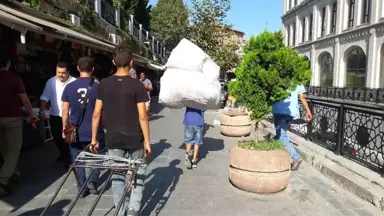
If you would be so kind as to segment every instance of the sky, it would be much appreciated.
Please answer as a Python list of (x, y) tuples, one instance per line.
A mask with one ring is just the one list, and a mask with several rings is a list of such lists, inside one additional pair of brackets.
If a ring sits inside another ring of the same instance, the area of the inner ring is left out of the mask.
[[(268, 30), (273, 31), (281, 29), (282, 25), (281, 17), (282, 13), (282, 0), (231, 0), (231, 9), (228, 13), (228, 18), (227, 16), (228, 23), (232, 24), (234, 29), (245, 32), (246, 34), (246, 38), (249, 39), (251, 35), (256, 35), (264, 31), (266, 26)], [(157, 2), (157, 0), (150, 0), (150, 4), (155, 5)], [(188, 6), (191, 6), (190, 0), (184, 0)]]

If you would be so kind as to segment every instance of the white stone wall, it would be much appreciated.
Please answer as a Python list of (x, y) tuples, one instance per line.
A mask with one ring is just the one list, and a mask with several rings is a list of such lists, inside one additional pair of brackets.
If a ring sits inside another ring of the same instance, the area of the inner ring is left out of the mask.
[[(384, 48), (384, 0), (371, 0), (370, 23), (362, 23), (363, 17), (363, 4), (364, 0), (355, 0), (354, 24), (352, 28), (348, 28), (349, 9), (350, 0), (299, 0), (297, 5), (293, 6), (294, 0), (289, 0), (283, 0), (283, 14), (282, 19), (285, 38), (285, 43), (297, 49), (303, 55), (307, 56), (311, 62), (312, 76), (311, 85), (320, 86), (320, 70), (319, 57), (322, 53), (327, 52), (333, 57), (333, 85), (339, 87), (344, 87), (346, 82), (346, 74), (347, 60), (350, 50), (354, 47), (360, 47), (364, 52), (367, 58), (366, 73), (366, 82), (365, 87), (374, 88), (384, 88), (384, 51), (382, 47)], [(335, 33), (331, 33), (332, 17), (332, 4), (337, 1), (337, 12), (336, 29)], [(325, 27), (325, 35), (321, 37), (322, 10), (326, 6)], [(309, 39), (309, 17), (313, 13), (312, 40)], [(293, 24), (296, 23), (296, 37), (295, 44), (293, 44)], [(302, 39), (304, 20), (305, 22), (305, 29), (304, 42)], [(292, 30), (288, 39), (288, 29)], [(288, 7), (290, 1), (292, 2), (292, 8)]]

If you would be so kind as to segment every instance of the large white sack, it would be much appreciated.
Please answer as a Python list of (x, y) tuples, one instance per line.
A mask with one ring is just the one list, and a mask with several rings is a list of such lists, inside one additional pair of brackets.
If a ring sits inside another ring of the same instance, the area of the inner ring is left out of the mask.
[(211, 58), (207, 57), (204, 62), (203, 65), (202, 70), (203, 68), (203, 73), (207, 79), (213, 82), (218, 80), (220, 75), (220, 68)]
[(211, 109), (218, 109), (220, 104), (221, 86), (218, 80), (214, 81), (213, 82), (207, 79), (203, 73), (199, 73), (192, 71), (186, 71), (175, 69), (167, 69), (162, 77), (160, 81), (161, 87), (159, 97), (159, 102), (165, 106), (169, 108), (177, 109), (187, 107), (204, 110)]
[(168, 69), (179, 69), (188, 71), (201, 72), (202, 72), (205, 60), (208, 56), (206, 53), (193, 43), (186, 39), (182, 39), (178, 45), (173, 49), (170, 56), (167, 61), (166, 66)]

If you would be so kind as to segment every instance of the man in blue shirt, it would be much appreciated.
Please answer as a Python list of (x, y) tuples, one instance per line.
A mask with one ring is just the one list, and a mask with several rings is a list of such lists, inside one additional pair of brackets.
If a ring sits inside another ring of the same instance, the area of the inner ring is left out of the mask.
[[(204, 119), (204, 115), (202, 110), (187, 107), (186, 110), (184, 119), (183, 124), (185, 125), (184, 140), (186, 147), (185, 164), (188, 169), (197, 168), (197, 157), (199, 149), (199, 146), (203, 144), (203, 137)], [(193, 145), (194, 147), (193, 151), (191, 151)]]
[[(70, 124), (78, 124), (78, 143), (73, 144), (69, 144), (71, 159), (74, 160), (78, 155), (92, 140), (92, 117), (95, 105), (99, 84), (93, 80), (92, 75), (94, 68), (93, 58), (88, 57), (83, 57), (78, 60), (77, 70), (78, 69), (80, 73), (80, 77), (65, 87), (62, 97), (62, 107), (63, 105), (62, 113), (63, 131)], [(81, 197), (85, 197), (90, 193), (97, 194), (97, 182), (100, 174), (100, 170), (95, 170), (92, 175), (90, 180), (85, 190), (81, 192)], [(77, 175), (79, 182), (78, 188), (80, 189), (86, 179), (85, 168), (77, 168)], [(99, 143), (104, 144), (104, 135), (101, 126), (98, 133)], [(84, 113), (82, 108), (82, 104), (88, 102)], [(100, 146), (99, 153), (103, 152), (103, 146)], [(85, 98), (87, 93), (89, 91), (87, 97), (88, 99)], [(88, 87), (92, 88), (89, 90)], [(63, 132), (63, 137), (65, 136)]]
[(299, 109), (298, 96), (306, 111), (306, 120), (309, 121), (312, 119), (312, 115), (304, 95), (306, 91), (303, 85), (298, 85), (295, 90), (290, 92), (290, 97), (273, 104), (272, 108), (272, 112), (274, 117), (274, 123), (276, 131), (276, 138), (282, 141), (282, 142), (290, 153), (292, 160), (292, 170), (297, 170), (302, 162), (302, 160), (296, 150), (290, 142), (287, 135), (287, 131), (292, 120), (300, 118), (300, 113)]

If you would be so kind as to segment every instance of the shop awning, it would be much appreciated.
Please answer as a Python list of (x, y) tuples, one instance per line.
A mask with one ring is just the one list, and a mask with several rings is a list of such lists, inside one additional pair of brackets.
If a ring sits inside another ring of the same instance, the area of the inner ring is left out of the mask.
[(1, 23), (7, 26), (12, 29), (16, 29), (17, 31), (24, 32), (25, 30), (37, 32), (41, 32), (44, 30), (41, 27), (26, 21), (15, 16), (0, 10), (0, 23)]
[(81, 40), (79, 43), (83, 41), (94, 44), (100, 46), (100, 48), (107, 48), (112, 49), (116, 46), (115, 45), (104, 42), (78, 32), (69, 28), (64, 27), (54, 23), (50, 22), (44, 20), (18, 11), (10, 7), (0, 4), (0, 10), (1, 10), (18, 17), (43, 26), (54, 29), (54, 31), (58, 33), (59, 34)]

